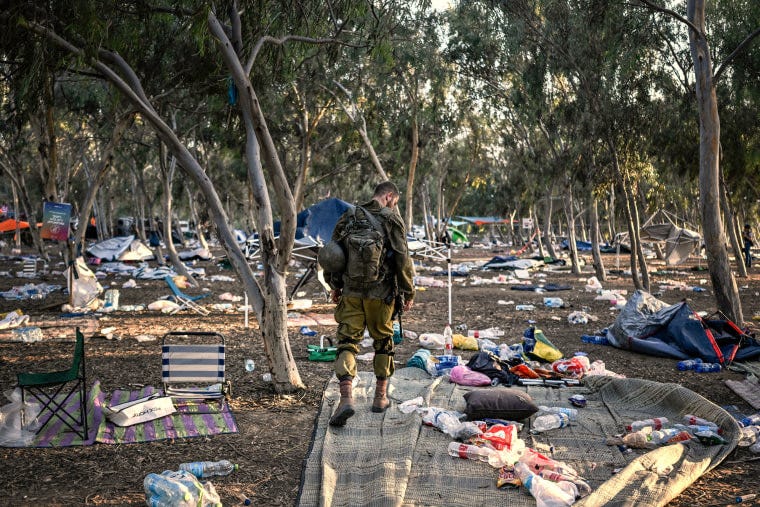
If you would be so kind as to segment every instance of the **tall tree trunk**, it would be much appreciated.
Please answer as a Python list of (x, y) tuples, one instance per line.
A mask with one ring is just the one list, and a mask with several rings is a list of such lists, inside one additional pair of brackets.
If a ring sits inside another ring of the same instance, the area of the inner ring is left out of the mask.
[(649, 291), (650, 287), (648, 269), (646, 259), (643, 251), (643, 247), (640, 236), (640, 222), (637, 204), (635, 200), (635, 192), (629, 192), (627, 197), (631, 200), (630, 207), (632, 214), (631, 219), (632, 217), (633, 228), (632, 232), (635, 236), (635, 242), (636, 246), (635, 251), (641, 276), (642, 286), (644, 290)]
[(405, 197), (405, 223), (407, 231), (411, 231), (413, 223), (413, 193), (416, 170), (419, 158), (419, 130), (416, 113), (416, 110), (411, 119), (412, 123), (411, 127), (412, 131), (412, 143), (410, 160), (407, 178), (407, 185)]
[(690, 46), (696, 78), (695, 83), (700, 122), (700, 168), (699, 172), (700, 206), (708, 266), (718, 309), (730, 319), (743, 325), (743, 313), (736, 282), (730, 268), (730, 262), (726, 248), (726, 240), (720, 210), (719, 173), (719, 155), (720, 123), (717, 99), (713, 79), (713, 71), (710, 50), (705, 35), (705, 0), (688, 0), (687, 9), (687, 18), (694, 25), (688, 30)]
[(554, 184), (552, 183), (546, 196), (546, 205), (544, 209), (544, 242), (550, 257), (553, 259), (558, 259), (557, 254), (554, 247), (554, 243), (552, 237), (552, 224), (551, 219), (553, 212), (553, 200)]
[(535, 205), (531, 207), (531, 211), (530, 215), (534, 222), (535, 238), (537, 243), (539, 254), (542, 258), (546, 258), (546, 253), (544, 248), (540, 230), (536, 206)]
[(581, 270), (576, 242), (575, 225), (575, 217), (573, 207), (573, 201), (572, 188), (570, 183), (566, 183), (566, 193), (564, 201), (564, 208), (567, 224), (567, 236), (571, 262), (571, 272), (577, 275), (581, 274)]
[[(185, 265), (179, 257), (174, 244), (172, 235), (173, 215), (172, 205), (173, 201), (172, 193), (173, 179), (177, 164), (177, 158), (172, 154), (167, 164), (166, 155), (163, 144), (160, 144), (159, 153), (163, 190), (163, 197), (162, 201), (164, 218), (164, 239), (168, 255), (171, 263), (178, 274), (184, 276), (191, 285), (197, 287), (198, 283), (190, 273)], [(176, 128), (176, 124), (173, 113), (172, 118), (173, 127)]]
[(743, 253), (737, 232), (737, 223), (724, 181), (722, 177), (720, 181), (721, 199), (721, 203), (726, 222), (728, 226), (730, 240), (734, 254), (737, 269), (739, 277), (748, 277), (748, 272), (743, 257)]
[(640, 290), (644, 289), (640, 278), (636, 260), (639, 247), (634, 220), (634, 212), (631, 208), (631, 201), (628, 189), (628, 185), (624, 178), (617, 155), (617, 151), (613, 140), (608, 139), (607, 143), (611, 154), (614, 171), (619, 189), (622, 194), (625, 207), (624, 210), (629, 233), (630, 251), (630, 266), (632, 279), (635, 289)]
[(592, 256), (594, 264), (595, 274), (599, 281), (606, 281), (606, 272), (600, 250), (600, 240), (601, 240), (598, 209), (598, 200), (595, 196), (592, 197), (591, 210), (591, 232)]

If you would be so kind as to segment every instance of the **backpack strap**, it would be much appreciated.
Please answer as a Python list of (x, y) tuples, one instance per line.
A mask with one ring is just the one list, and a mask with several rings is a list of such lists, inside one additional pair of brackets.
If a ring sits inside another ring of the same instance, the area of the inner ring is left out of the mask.
[(376, 217), (372, 213), (368, 211), (364, 208), (360, 206), (356, 206), (356, 208), (360, 209), (364, 214), (367, 219), (373, 228), (380, 233), (383, 237), (385, 243), (386, 235), (384, 229)]

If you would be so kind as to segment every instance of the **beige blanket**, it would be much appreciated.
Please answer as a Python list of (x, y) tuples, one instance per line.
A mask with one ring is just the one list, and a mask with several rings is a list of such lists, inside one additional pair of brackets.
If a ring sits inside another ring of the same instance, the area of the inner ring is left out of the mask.
[[(663, 384), (642, 379), (587, 378), (585, 386), (571, 388), (517, 387), (527, 391), (537, 404), (560, 404), (568, 407), (567, 397), (581, 393), (589, 400), (575, 425), (533, 436), (529, 434), (527, 423), (520, 436), (528, 446), (573, 466), (594, 489), (593, 493), (575, 504), (584, 506), (609, 505), (661, 506), (677, 496), (701, 475), (721, 462), (736, 445), (739, 429), (732, 417), (716, 405), (677, 384)], [(397, 407), (399, 403), (422, 395), (429, 406), (465, 411), (464, 393), (473, 388), (458, 386), (443, 378), (433, 379), (419, 368), (402, 368), (391, 378), (389, 394), (394, 403), (385, 414), (371, 413), (370, 407), (374, 390), (374, 377), (363, 372), (355, 391), (357, 413), (344, 428), (332, 428), (327, 423), (339, 399), (337, 380), (333, 378), (328, 384), (314, 430), (312, 446), (303, 470), (298, 506), (411, 506), (536, 505), (525, 489), (500, 489), (496, 487), (497, 470), (484, 463), (449, 457), (447, 447), (452, 438), (431, 427), (422, 425), (419, 414), (402, 414)], [(696, 441), (664, 447), (648, 452), (638, 450), (624, 456), (616, 446), (606, 446), (606, 438), (619, 433), (630, 421), (659, 416), (678, 422), (687, 413), (714, 421), (723, 428), (729, 444), (707, 447)]]

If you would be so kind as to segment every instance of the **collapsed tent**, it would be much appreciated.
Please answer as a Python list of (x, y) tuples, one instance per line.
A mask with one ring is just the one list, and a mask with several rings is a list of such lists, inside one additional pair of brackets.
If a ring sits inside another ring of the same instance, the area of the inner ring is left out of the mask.
[(133, 236), (114, 237), (96, 244), (87, 249), (87, 253), (91, 256), (107, 262), (116, 261), (137, 261), (150, 260), (154, 258), (153, 252), (141, 242)]
[(683, 228), (677, 226), (672, 223), (662, 223), (658, 224), (651, 224), (643, 226), (640, 230), (640, 239), (643, 241), (665, 241), (665, 261), (668, 266), (678, 265), (684, 262), (694, 250), (700, 247), (701, 243), (701, 236), (696, 232)]
[(12, 218), (10, 218), (0, 222), (0, 233), (4, 233), (15, 232), (17, 225), (19, 229), (29, 229), (29, 223), (24, 221), (17, 221)]
[[(310, 237), (317, 241), (326, 242), (330, 240), (335, 226), (338, 220), (343, 213), (353, 205), (336, 198), (328, 198), (313, 205), (299, 212), (297, 216), (297, 222), (296, 239), (300, 239), (306, 237)], [(275, 235), (279, 234), (280, 221), (274, 224)]]
[(678, 359), (699, 358), (705, 362), (727, 364), (733, 361), (742, 361), (760, 357), (760, 343), (753, 337), (746, 334), (727, 318), (703, 318), (691, 309), (686, 301), (671, 305), (660, 301), (645, 291), (636, 291), (629, 300), (613, 324), (608, 330), (606, 335), (610, 343), (616, 347), (654, 356), (671, 357)]
[(528, 270), (538, 268), (544, 265), (544, 262), (536, 259), (522, 259), (515, 256), (495, 256), (481, 267), (483, 270), (490, 269), (504, 269), (513, 270), (517, 269)]

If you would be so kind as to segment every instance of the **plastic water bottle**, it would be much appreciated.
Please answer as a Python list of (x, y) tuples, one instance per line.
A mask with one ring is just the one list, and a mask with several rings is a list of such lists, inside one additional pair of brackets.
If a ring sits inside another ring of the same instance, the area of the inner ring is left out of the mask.
[(245, 360), (245, 367), (246, 371), (251, 372), (255, 370), (255, 364), (254, 360), (249, 358)]
[(576, 421), (578, 416), (578, 410), (573, 408), (554, 406), (538, 406), (539, 410), (549, 413), (560, 414), (566, 414), (570, 421)]
[(714, 372), (720, 372), (722, 369), (721, 365), (717, 363), (701, 363), (694, 366), (694, 371), (701, 373)]
[(581, 338), (582, 342), (586, 343), (604, 345), (609, 345), (609, 341), (606, 336), (592, 335), (582, 335)]
[(760, 426), (752, 425), (741, 428), (739, 438), (737, 445), (743, 447), (747, 447), (752, 445), (757, 442), (760, 435)]
[(684, 424), (691, 426), (699, 426), (706, 427), (713, 431), (718, 432), (719, 428), (717, 424), (713, 422), (703, 418), (701, 418), (691, 414), (686, 414), (683, 418)]
[(449, 356), (453, 356), (453, 343), (452, 330), (450, 324), (447, 324), (444, 329), (444, 334), (443, 332), (444, 340), (444, 355)]
[(565, 481), (561, 481), (556, 483), (545, 479), (531, 472), (527, 465), (521, 462), (515, 464), (515, 473), (525, 487), (537, 501), (537, 505), (548, 507), (551, 506), (566, 506), (573, 504), (578, 492), (576, 487), (572, 483)]
[(146, 475), (143, 485), (146, 496), (150, 505), (161, 506), (168, 506), (172, 505), (181, 506), (191, 506), (192, 495), (186, 485), (166, 475), (168, 471), (161, 475), (153, 473)]
[(561, 298), (555, 297), (546, 297), (544, 298), (543, 299), (544, 305), (549, 308), (561, 308), (564, 306), (564, 302)]
[(222, 476), (227, 475), (238, 468), (238, 464), (234, 464), (227, 460), (222, 460), (214, 462), (209, 461), (184, 463), (180, 464), (179, 469), (189, 472), (198, 478), (205, 478), (213, 476)]
[(678, 370), (682, 371), (686, 371), (695, 369), (697, 365), (702, 364), (701, 358), (694, 358), (696, 359), (691, 359), (679, 361), (677, 365)]
[(654, 430), (660, 430), (669, 423), (668, 419), (664, 417), (634, 421), (626, 427), (626, 430), (630, 432), (635, 432), (647, 427), (650, 427)]
[(465, 459), (477, 460), (485, 462), (488, 462), (490, 456), (494, 451), (488, 448), (465, 444), (454, 441), (449, 444), (448, 449), (448, 454), (453, 457), (457, 457)]
[(402, 339), (402, 336), (400, 326), (398, 322), (394, 322), (393, 325), (393, 343), (397, 345), (401, 343)]
[(743, 426), (748, 427), (746, 426), (760, 425), (760, 412), (755, 414), (754, 414), (747, 417), (743, 418), (741, 422)]
[(542, 432), (563, 427), (568, 426), (570, 420), (567, 414), (563, 413), (552, 413), (536, 417), (532, 425), (532, 430), (536, 432)]
[(531, 304), (521, 304), (515, 306), (515, 310), (518, 311), (533, 311), (535, 308), (535, 306)]

